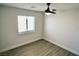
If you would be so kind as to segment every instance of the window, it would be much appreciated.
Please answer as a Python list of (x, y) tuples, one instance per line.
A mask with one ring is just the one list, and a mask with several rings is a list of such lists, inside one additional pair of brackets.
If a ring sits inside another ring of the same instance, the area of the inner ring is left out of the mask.
[(18, 16), (18, 32), (21, 33), (25, 32), (34, 31), (35, 29), (35, 17), (33, 16)]

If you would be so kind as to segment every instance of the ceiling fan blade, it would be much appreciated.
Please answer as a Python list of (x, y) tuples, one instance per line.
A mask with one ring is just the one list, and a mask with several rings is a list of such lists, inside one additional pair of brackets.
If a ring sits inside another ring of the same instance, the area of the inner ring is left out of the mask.
[(52, 9), (52, 11), (56, 11), (56, 9)]
[(55, 14), (57, 13), (53, 11), (49, 11), (51, 12), (50, 13)]
[(53, 12), (53, 14), (56, 14), (56, 12)]

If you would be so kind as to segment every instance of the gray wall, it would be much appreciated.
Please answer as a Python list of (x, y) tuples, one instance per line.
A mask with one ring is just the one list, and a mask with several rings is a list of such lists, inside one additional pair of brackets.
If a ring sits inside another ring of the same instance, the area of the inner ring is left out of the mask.
[[(24, 44), (28, 44), (27, 43), (41, 39), (43, 34), (42, 35), (43, 27), (43, 22), (44, 16), (42, 12), (33, 11), (29, 10), (19, 9), (21, 8), (15, 8), (4, 6), (0, 6), (0, 52), (10, 49), (14, 48), (18, 46), (20, 46)], [(18, 31), (17, 20), (18, 20), (17, 17), (18, 15), (31, 16), (35, 16), (36, 20), (35, 18), (36, 26), (36, 31), (32, 33), (27, 33), (20, 35), (19, 36), (17, 29)]]
[(45, 33), (44, 32), (45, 36), (46, 40), (47, 40), (62, 47), (77, 54), (79, 55), (79, 9), (69, 9), (71, 10), (67, 10), (57, 11), (57, 14), (48, 16), (45, 16), (45, 22), (44, 26), (46, 27), (44, 27)]

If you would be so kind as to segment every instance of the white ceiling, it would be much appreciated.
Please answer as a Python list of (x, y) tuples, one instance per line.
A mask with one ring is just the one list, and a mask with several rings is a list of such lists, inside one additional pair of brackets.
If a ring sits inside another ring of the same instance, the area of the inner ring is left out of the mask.
[[(38, 11), (42, 11), (46, 10), (47, 7), (46, 3), (5, 3), (1, 4), (4, 5), (8, 6), (21, 8), (26, 9)], [(79, 8), (79, 3), (51, 3), (50, 8), (50, 9), (54, 9), (61, 10), (68, 9)]]

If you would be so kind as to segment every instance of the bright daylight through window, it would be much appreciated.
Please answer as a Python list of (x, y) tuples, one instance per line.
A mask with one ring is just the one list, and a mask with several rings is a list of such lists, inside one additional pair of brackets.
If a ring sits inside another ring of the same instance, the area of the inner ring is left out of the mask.
[(35, 31), (35, 17), (33, 16), (18, 16), (18, 32), (21, 33), (26, 32)]

